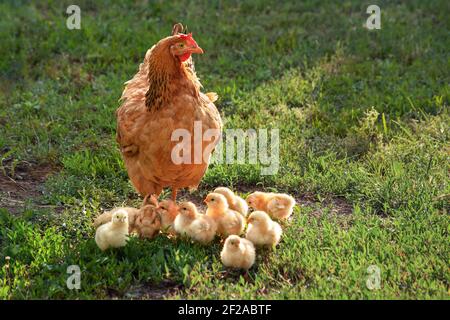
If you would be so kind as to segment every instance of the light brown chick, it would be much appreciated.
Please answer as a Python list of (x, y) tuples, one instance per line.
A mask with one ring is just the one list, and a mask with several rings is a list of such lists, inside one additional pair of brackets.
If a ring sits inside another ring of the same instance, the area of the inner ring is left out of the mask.
[(254, 245), (261, 246), (266, 246), (271, 247), (276, 246), (279, 242), (281, 238), (282, 233), (282, 229), (280, 225), (276, 222), (272, 221), (268, 214), (262, 211), (255, 211), (251, 213), (248, 219), (248, 227), (246, 233), (246, 239), (250, 240)]
[(221, 252), (221, 260), (223, 264), (227, 267), (236, 268), (247, 270), (251, 268), (255, 261), (255, 249), (253, 243), (246, 239), (240, 237), (236, 235), (230, 235), (225, 241), (224, 247)]
[(202, 244), (206, 244), (211, 242), (214, 238), (217, 230), (217, 225), (215, 221), (211, 218), (203, 214), (199, 213), (195, 205), (191, 202), (184, 202), (179, 205), (179, 213), (175, 219), (174, 226), (176, 232), (182, 235), (185, 235)]
[(206, 215), (214, 219), (218, 226), (217, 233), (223, 237), (227, 237), (230, 235), (239, 235), (243, 233), (245, 226), (245, 219), (239, 212), (229, 209), (227, 201), (224, 195), (217, 193), (209, 193), (205, 199), (205, 203), (207, 204), (208, 208), (206, 212)]
[(219, 193), (225, 196), (227, 200), (230, 209), (234, 210), (240, 213), (245, 217), (247, 216), (248, 212), (248, 206), (245, 200), (238, 196), (230, 189), (226, 187), (219, 187), (214, 190), (215, 193)]
[(139, 209), (140, 213), (136, 218), (134, 226), (134, 229), (140, 238), (152, 239), (159, 233), (161, 225), (160, 218), (156, 211), (156, 207), (153, 205), (145, 205)]
[(277, 219), (285, 219), (289, 217), (292, 213), (295, 205), (295, 199), (291, 196), (286, 194), (274, 193), (266, 193), (257, 191), (249, 195), (246, 199), (246, 201), (250, 207), (256, 210), (264, 211), (269, 214), (272, 218)]
[(171, 200), (164, 200), (159, 203), (159, 204), (157, 208), (157, 213), (159, 214), (161, 221), (161, 231), (166, 232), (172, 235), (175, 235), (174, 223), (175, 219), (179, 212), (178, 209), (179, 209), (175, 202)]

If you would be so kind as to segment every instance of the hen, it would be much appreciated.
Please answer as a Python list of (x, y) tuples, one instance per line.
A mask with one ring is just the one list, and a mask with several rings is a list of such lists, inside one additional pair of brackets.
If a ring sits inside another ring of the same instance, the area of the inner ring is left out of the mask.
[[(175, 25), (173, 30), (174, 34), (161, 40), (147, 52), (137, 74), (126, 85), (121, 97), (122, 105), (116, 110), (117, 124), (117, 132), (116, 139), (119, 145), (130, 180), (138, 192), (144, 196), (151, 194), (158, 196), (165, 187), (172, 188), (172, 199), (176, 200), (177, 190), (186, 187), (196, 189), (206, 171), (212, 151), (219, 141), (222, 124), (220, 115), (213, 102), (217, 99), (216, 93), (200, 93), (201, 85), (194, 71), (191, 57), (192, 53), (204, 53), (190, 34), (181, 34), (179, 25)], [(177, 129), (183, 129), (190, 134), (190, 141), (181, 141), (188, 144), (181, 157), (190, 156), (190, 161), (180, 163), (173, 160), (172, 152), (180, 141), (172, 141), (172, 133)], [(194, 123), (199, 120), (202, 133), (209, 129), (215, 130), (210, 139), (196, 140), (202, 151), (198, 157), (198, 149), (194, 150)]]

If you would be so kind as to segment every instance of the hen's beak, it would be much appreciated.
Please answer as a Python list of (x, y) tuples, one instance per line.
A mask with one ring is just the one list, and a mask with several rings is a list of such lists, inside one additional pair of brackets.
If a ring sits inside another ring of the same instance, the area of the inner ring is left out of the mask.
[(202, 54), (205, 52), (201, 49), (203, 48), (201, 48), (197, 46), (198, 47), (191, 47), (189, 50), (191, 53)]

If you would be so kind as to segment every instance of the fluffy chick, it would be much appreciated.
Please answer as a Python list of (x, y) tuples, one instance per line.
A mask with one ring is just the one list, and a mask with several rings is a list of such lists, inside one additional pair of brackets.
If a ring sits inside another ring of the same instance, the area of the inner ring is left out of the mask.
[(128, 229), (129, 228), (128, 221), (128, 212), (125, 210), (118, 210), (113, 213), (111, 221), (98, 227), (96, 231), (95, 240), (99, 248), (103, 251), (111, 247), (116, 248), (125, 246), (128, 239), (129, 232)]
[(268, 214), (262, 211), (255, 211), (251, 213), (248, 219), (248, 226), (246, 234), (246, 239), (250, 240), (254, 245), (261, 246), (266, 246), (271, 247), (276, 246), (279, 242), (281, 238), (282, 230), (281, 226), (276, 222), (272, 221)]
[(214, 190), (215, 193), (219, 193), (225, 196), (228, 203), (230, 209), (234, 210), (240, 213), (245, 217), (247, 216), (248, 212), (248, 205), (245, 200), (235, 194), (233, 191), (226, 187), (219, 187)]
[(157, 207), (153, 205), (144, 205), (139, 209), (140, 213), (136, 218), (134, 225), (134, 230), (136, 231), (140, 238), (153, 239), (159, 232), (161, 227), (161, 223), (159, 215), (157, 213)]
[(228, 237), (230, 235), (239, 235), (243, 233), (245, 226), (245, 219), (239, 212), (229, 209), (228, 203), (224, 195), (217, 193), (209, 193), (205, 199), (205, 203), (207, 204), (208, 208), (206, 212), (206, 215), (214, 219), (218, 226), (217, 230), (218, 234), (224, 237)]
[(266, 211), (273, 219), (285, 219), (289, 217), (292, 213), (295, 205), (295, 199), (291, 196), (286, 194), (274, 193), (266, 193), (257, 191), (249, 195), (246, 200), (249, 206), (255, 210)]
[(119, 211), (126, 211), (128, 214), (128, 219), (129, 233), (131, 233), (134, 229), (134, 225), (136, 217), (140, 214), (140, 210), (135, 208), (129, 207), (119, 207), (113, 209), (109, 211), (107, 211), (100, 215), (94, 220), (93, 225), (96, 228), (106, 223), (111, 222), (114, 213), (118, 212)]
[(251, 268), (255, 261), (255, 250), (254, 246), (252, 242), (246, 239), (240, 237), (236, 235), (230, 235), (225, 241), (224, 246), (221, 252), (221, 260), (223, 264), (227, 267), (236, 268), (247, 270)]
[(206, 244), (210, 242), (214, 239), (217, 229), (217, 225), (213, 219), (206, 215), (199, 213), (195, 205), (191, 202), (184, 202), (179, 205), (179, 213), (176, 217), (174, 223), (174, 228), (176, 232), (182, 235), (186, 235), (194, 240), (203, 244)]
[(161, 230), (168, 233), (172, 235), (175, 235), (174, 223), (175, 219), (179, 212), (178, 210), (178, 206), (171, 200), (164, 200), (160, 202), (157, 208), (157, 213), (159, 214), (161, 221)]

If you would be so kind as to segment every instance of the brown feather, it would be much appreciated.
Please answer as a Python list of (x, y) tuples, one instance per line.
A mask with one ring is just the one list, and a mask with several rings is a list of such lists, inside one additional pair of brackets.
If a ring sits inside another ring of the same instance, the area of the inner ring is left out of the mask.
[[(210, 128), (222, 130), (221, 116), (212, 101), (214, 96), (208, 96), (200, 92), (201, 85), (194, 71), (170, 53), (169, 47), (178, 41), (178, 36), (171, 36), (161, 40), (147, 52), (144, 61), (140, 66), (138, 72), (131, 80), (127, 82), (121, 98), (122, 104), (116, 112), (117, 122), (117, 139), (131, 181), (139, 193), (145, 196), (150, 193), (159, 195), (163, 188), (168, 187), (175, 189), (189, 187), (197, 187), (208, 166), (208, 161), (203, 161), (199, 164), (174, 164), (171, 158), (171, 153), (177, 142), (171, 140), (172, 131), (181, 128), (187, 129), (193, 136), (194, 121), (202, 121), (203, 131)], [(216, 145), (219, 139), (215, 141), (203, 141), (202, 145), (204, 149), (212, 143)], [(191, 144), (191, 150), (193, 155), (194, 142), (192, 137)]]

